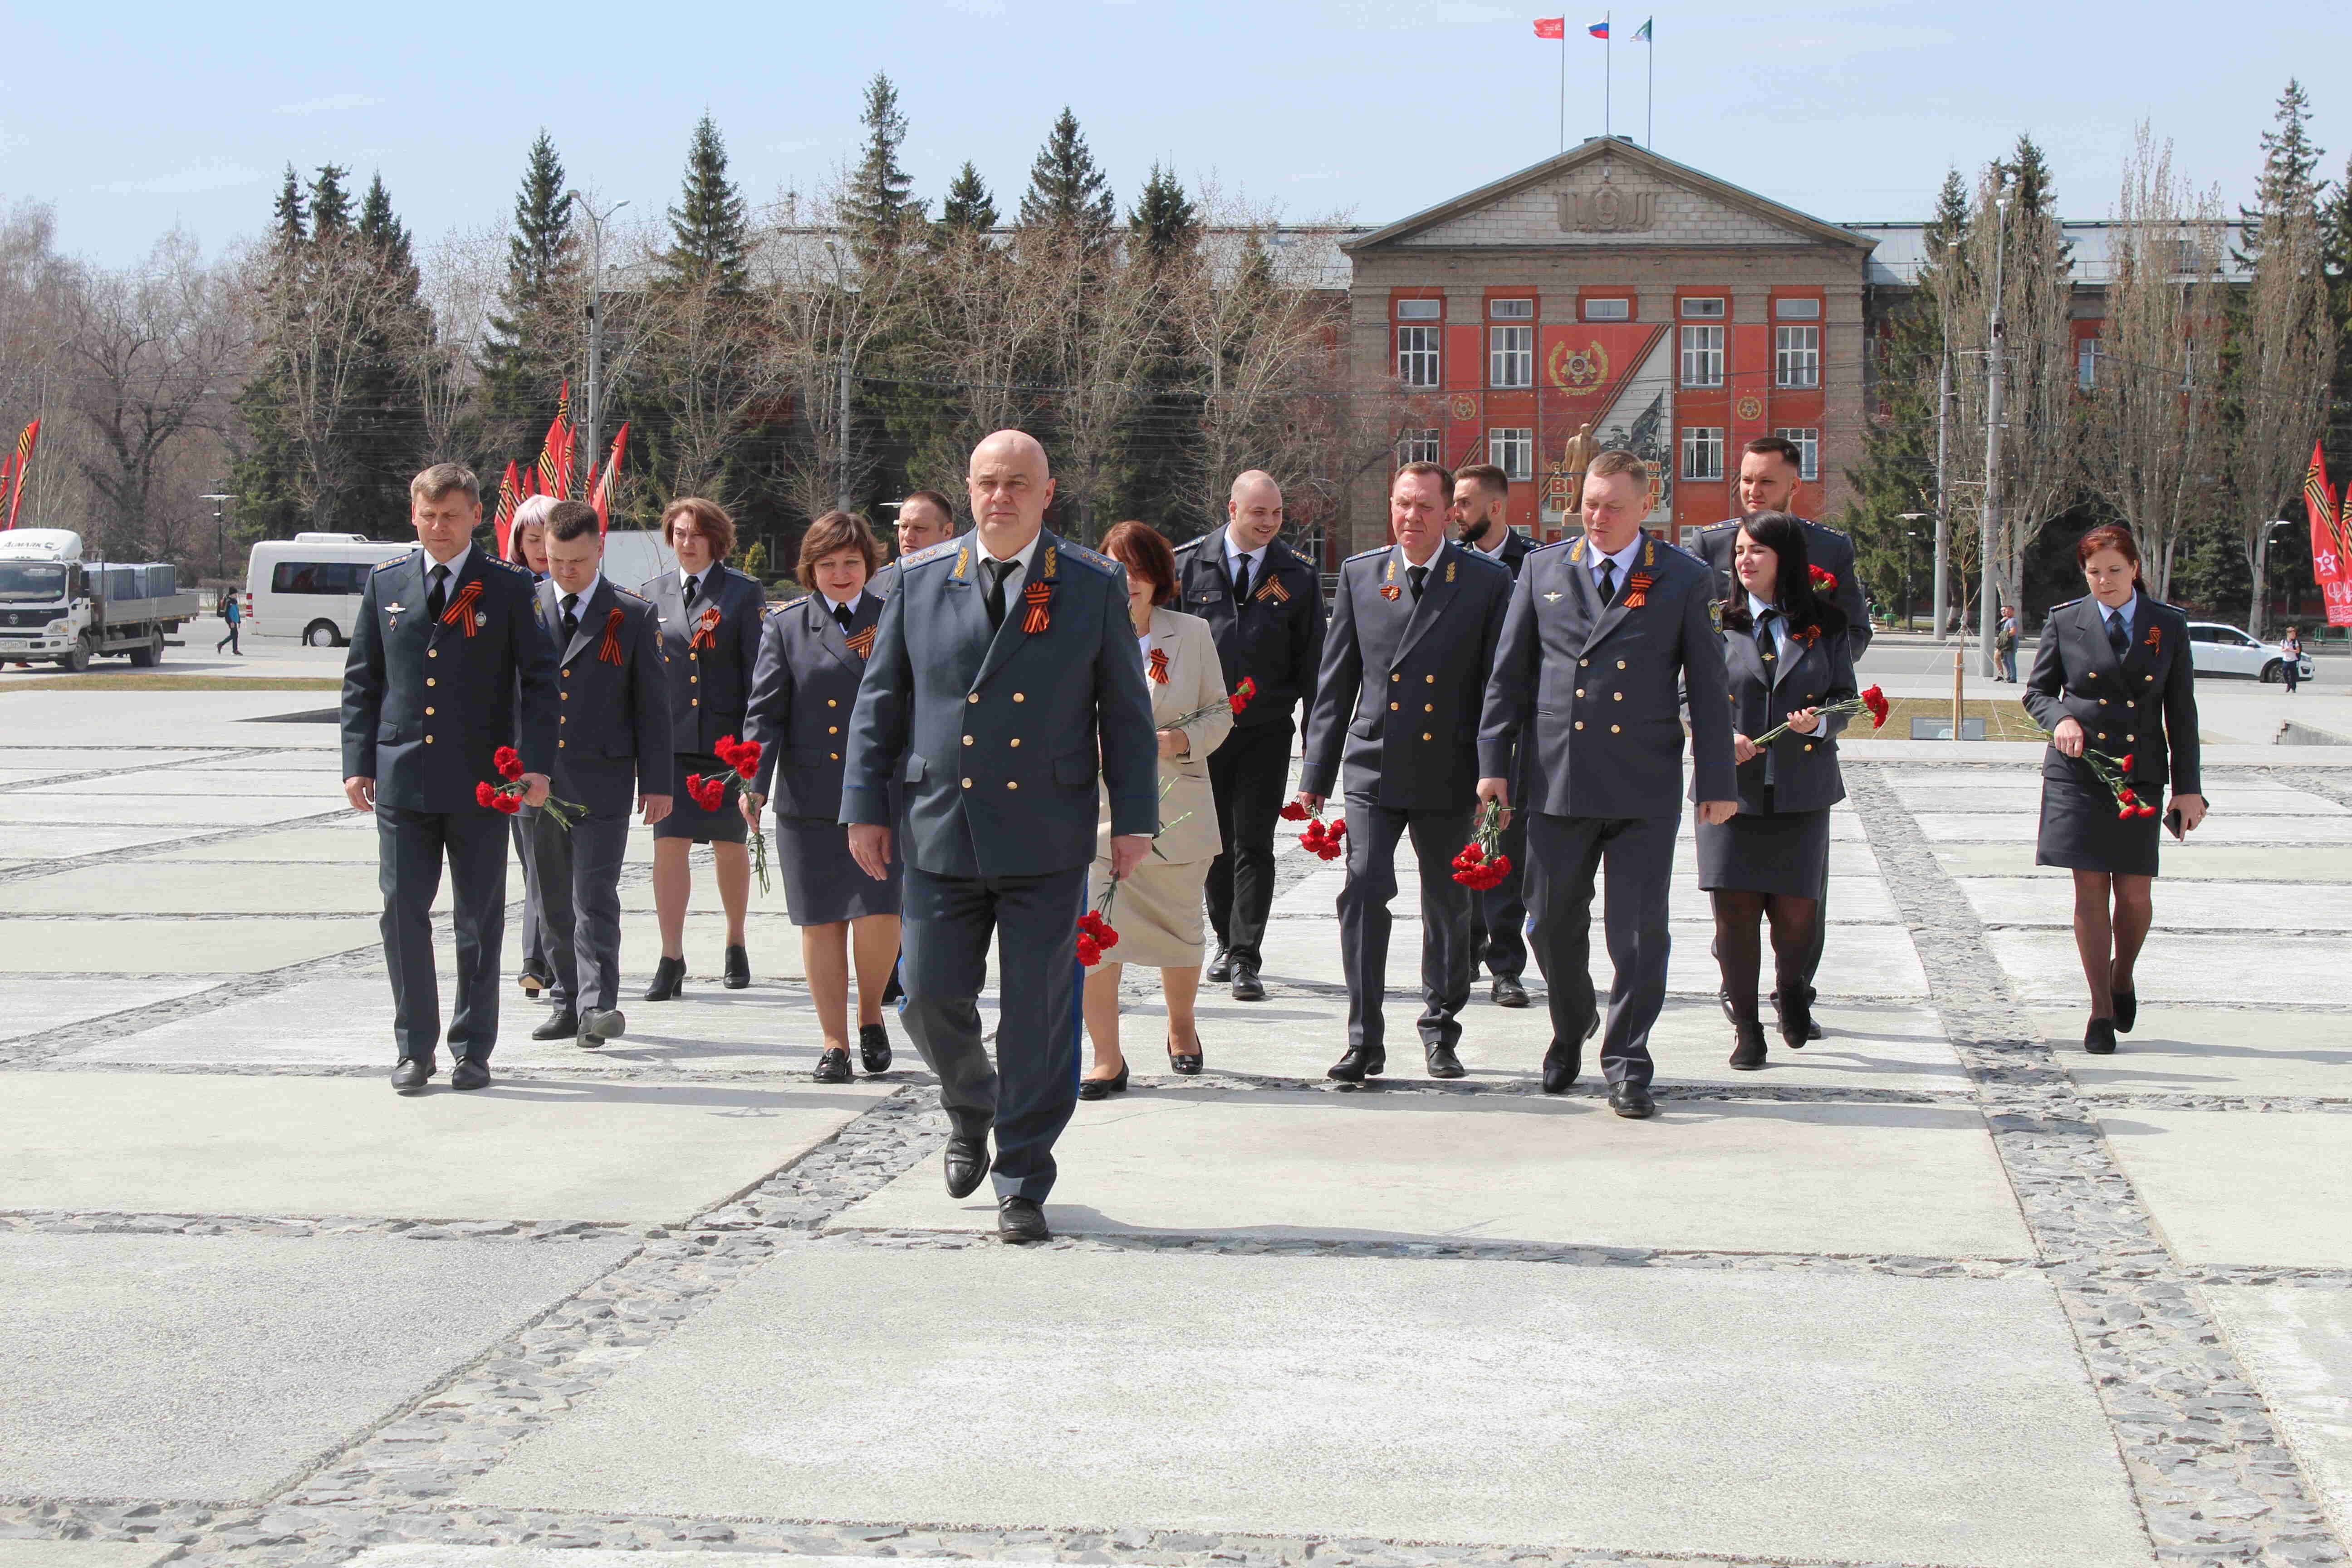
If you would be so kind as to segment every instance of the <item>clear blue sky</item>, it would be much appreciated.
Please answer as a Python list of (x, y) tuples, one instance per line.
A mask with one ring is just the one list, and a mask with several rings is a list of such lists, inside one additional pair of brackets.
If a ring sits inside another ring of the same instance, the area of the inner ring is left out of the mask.
[[(1281, 204), (1294, 219), (1337, 212), (1384, 223), (1557, 151), (1559, 45), (1535, 40), (1529, 22), (1550, 6), (1451, 0), (1223, 0), (1150, 5), (1108, 0), (863, 0), (852, 5), (456, 5), (423, 0), (411, 5), (159, 5), (18, 7), (10, 24), (8, 89), (0, 102), (0, 200), (53, 203), (64, 248), (114, 264), (131, 258), (176, 219), (212, 250), (263, 226), (280, 169), (332, 161), (383, 176), (419, 239), (493, 220), (509, 206), (528, 142), (546, 125), (576, 182), (644, 212), (673, 199), (690, 124), (708, 107), (721, 127), (748, 195), (816, 185), (856, 149), (861, 86), (877, 68), (895, 78), (913, 129), (904, 153), (921, 194), (934, 200), (963, 158), (974, 160), (1009, 212), (1053, 114), (1072, 106), (1125, 207), (1154, 158)], [(1833, 221), (1921, 217), (1948, 163), (1971, 170), (2029, 129), (2051, 153), (2068, 216), (2106, 216), (2137, 119), (2174, 139), (2183, 172), (2245, 199), (2274, 98), (2291, 74), (2303, 78), (2332, 176), (2352, 151), (2352, 5), (2312, 0), (2236, 5), (1948, 3), (1825, 5), (1760, 18), (1748, 5), (1682, 3), (1657, 12), (1657, 150)], [(1601, 132), (1602, 46), (1581, 35), (1598, 7), (1568, 13), (1569, 138)], [(1641, 134), (1647, 50), (1626, 40), (1648, 11), (1616, 11), (1614, 129)]]

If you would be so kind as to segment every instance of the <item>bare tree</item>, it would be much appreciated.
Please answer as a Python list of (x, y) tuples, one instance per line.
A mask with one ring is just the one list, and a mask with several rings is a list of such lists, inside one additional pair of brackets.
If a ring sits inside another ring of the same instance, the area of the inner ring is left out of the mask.
[(1033, 269), (1021, 266), (992, 233), (970, 229), (946, 237), (926, 268), (919, 284), (908, 290), (909, 332), (899, 358), (911, 378), (929, 383), (944, 394), (933, 421), (917, 438), (916, 474), (960, 476), (971, 448), (991, 431), (1032, 424), (1048, 405), (1047, 389), (1037, 378), (1041, 363), (1050, 357), (1055, 296)]
[(432, 316), (432, 331), (410, 334), (407, 348), (427, 440), (422, 462), (466, 461), (473, 450), (475, 400), (482, 380), (478, 365), (490, 333), (490, 319), (498, 308), (509, 239), (504, 226), (451, 230), (423, 258), (421, 292)]

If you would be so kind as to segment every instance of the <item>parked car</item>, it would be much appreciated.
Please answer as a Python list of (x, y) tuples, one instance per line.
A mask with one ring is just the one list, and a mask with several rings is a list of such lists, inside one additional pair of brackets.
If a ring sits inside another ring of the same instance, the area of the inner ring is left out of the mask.
[[(2191, 641), (2192, 667), (2197, 675), (2246, 676), (2265, 683), (2283, 682), (2284, 652), (2278, 645), (2259, 641), (2242, 629), (2220, 623), (2190, 622), (2189, 627)], [(2299, 660), (2299, 679), (2313, 679), (2314, 668), (2307, 652)]]

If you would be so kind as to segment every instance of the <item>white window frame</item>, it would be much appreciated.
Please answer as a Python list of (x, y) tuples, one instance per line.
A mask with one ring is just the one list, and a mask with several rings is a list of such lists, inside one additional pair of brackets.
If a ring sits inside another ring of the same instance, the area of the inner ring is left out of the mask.
[(1700, 482), (1721, 481), (1724, 478), (1724, 460), (1727, 431), (1724, 427), (1685, 426), (1682, 432), (1680, 466), (1683, 479)]
[(1687, 298), (1681, 301), (1680, 313), (1684, 319), (1690, 320), (1720, 321), (1727, 319), (1727, 300), (1720, 297)]
[(1819, 477), (1819, 427), (1783, 427), (1773, 430), (1775, 437), (1789, 440), (1799, 448), (1801, 479), (1804, 480), (1817, 480)]
[(1775, 385), (1786, 388), (1815, 388), (1820, 384), (1820, 327), (1810, 325), (1783, 325), (1775, 327)]
[(1402, 384), (1410, 388), (1435, 389), (1442, 385), (1443, 356), (1443, 326), (1440, 322), (1401, 324), (1397, 328), (1397, 375)]
[(1497, 325), (1489, 327), (1489, 387), (1500, 389), (1526, 389), (1534, 385), (1533, 370), (1535, 331), (1533, 325)]
[(1443, 320), (1444, 301), (1437, 299), (1418, 298), (1399, 300), (1395, 303), (1395, 318), (1400, 321), (1438, 321)]
[(1805, 321), (1818, 321), (1822, 316), (1822, 301), (1816, 299), (1801, 298), (1775, 299), (1773, 310), (1776, 320)]
[(2077, 340), (2076, 357), (2077, 391), (2089, 392), (2095, 390), (2097, 384), (2097, 364), (2102, 353), (2102, 338), (2093, 336)]
[(1443, 462), (1443, 432), (1439, 427), (1409, 427), (1400, 431), (1397, 446), (1398, 468), (1415, 461)]
[(1497, 427), (1488, 429), (1487, 439), (1489, 459), (1503, 469), (1507, 477), (1515, 482), (1530, 480), (1533, 477), (1534, 432), (1532, 427)]
[(1516, 298), (1512, 299), (1500, 299), (1490, 301), (1489, 310), (1490, 318), (1496, 321), (1532, 321), (1536, 314), (1536, 300), (1532, 298)]
[(1719, 387), (1724, 384), (1726, 328), (1719, 324), (1686, 324), (1681, 328), (1681, 384), (1687, 387)]
[(1633, 318), (1633, 300), (1623, 297), (1607, 297), (1585, 300), (1582, 303), (1582, 319), (1588, 321), (1627, 321)]

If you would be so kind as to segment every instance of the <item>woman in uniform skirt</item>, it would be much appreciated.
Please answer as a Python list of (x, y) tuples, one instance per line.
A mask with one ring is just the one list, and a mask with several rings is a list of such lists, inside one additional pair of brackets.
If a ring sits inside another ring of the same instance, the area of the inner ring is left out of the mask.
[[(535, 998), (551, 984), (553, 967), (547, 955), (531, 856), (526, 847), (526, 837), (534, 831), (538, 817), (518, 816), (510, 820), (510, 833), (522, 873), (525, 892), (522, 928), (522, 962), (518, 983), (527, 996)], [(522, 500), (510, 520), (507, 559), (530, 572), (535, 580), (547, 576), (546, 521), (557, 498), (534, 495)]]
[[(1093, 1064), (1080, 1079), (1080, 1099), (1099, 1099), (1126, 1089), (1130, 1076), (1118, 1037), (1118, 987), (1124, 963), (1160, 968), (1168, 1019), (1166, 1047), (1172, 1071), (1188, 1076), (1201, 1072), (1203, 1054), (1195, 1022), (1194, 1005), (1203, 952), (1203, 888), (1210, 865), (1223, 846), (1206, 762), (1234, 725), (1223, 667), (1207, 621), (1168, 607), (1181, 598), (1174, 553), (1161, 534), (1140, 521), (1123, 521), (1107, 533), (1102, 550), (1127, 568), (1129, 614), (1158, 729), (1161, 827), (1150, 856), (1118, 886), (1108, 921), (1119, 936), (1117, 947), (1084, 977), (1083, 1015), (1093, 1047)], [(1089, 877), (1090, 907), (1098, 907), (1110, 882), (1110, 815), (1106, 795), (1098, 831), (1098, 855)], [(1181, 728), (1166, 727), (1178, 718), (1206, 710)]]
[[(1832, 805), (1845, 795), (1834, 742), (1845, 717), (1817, 710), (1854, 698), (1857, 688), (1844, 616), (1812, 579), (1802, 522), (1787, 513), (1763, 512), (1744, 521), (1734, 543), (1734, 589), (1721, 607), (1721, 640), (1733, 708), (1738, 814), (1718, 826), (1701, 820), (1696, 829), (1700, 886), (1711, 894), (1723, 992), (1735, 1030), (1730, 1067), (1751, 1071), (1767, 1064), (1767, 1040), (1758, 1014), (1762, 922), (1769, 917), (1780, 1001), (1780, 1027), (1785, 1045), (1801, 1049), (1810, 1037), (1810, 991), (1803, 971), (1823, 891)], [(1756, 739), (1785, 724), (1786, 731), (1759, 745)]]
[(790, 919), (801, 930), (805, 972), (824, 1042), (814, 1077), (820, 1082), (848, 1082), (847, 994), (854, 951), (858, 995), (858, 1042), (862, 1065), (867, 1073), (882, 1073), (892, 1065), (892, 1048), (882, 1021), (881, 999), (899, 949), (900, 881), (895, 861), (888, 880), (876, 880), (856, 866), (839, 816), (846, 732), (883, 602), (866, 590), (880, 552), (864, 519), (837, 510), (815, 519), (803, 535), (796, 576), (812, 593), (772, 610), (764, 625), (749, 714), (752, 738), (763, 746), (755, 788), (740, 795), (741, 815), (752, 826), (771, 795), (776, 805), (778, 850)]
[(2084, 757), (2088, 751), (2112, 759), (2136, 799), (2158, 800), (2168, 780), (2174, 794), (2165, 820), (2185, 835), (2205, 816), (2190, 645), (2183, 613), (2139, 592), (2139, 552), (2126, 529), (2105, 525), (2083, 535), (2075, 553), (2091, 593), (2050, 611), (2022, 700), (2027, 710), (2052, 737), (2043, 765), (2036, 864), (2070, 868), (2074, 884), (2074, 934), (2091, 999), (2084, 1048), (2094, 1054), (2111, 1054), (2137, 1020), (2135, 963), (2152, 921), (2152, 881), (2158, 869), (2158, 816), (2119, 808), (2117, 797)]

